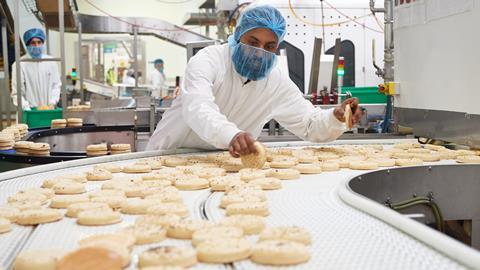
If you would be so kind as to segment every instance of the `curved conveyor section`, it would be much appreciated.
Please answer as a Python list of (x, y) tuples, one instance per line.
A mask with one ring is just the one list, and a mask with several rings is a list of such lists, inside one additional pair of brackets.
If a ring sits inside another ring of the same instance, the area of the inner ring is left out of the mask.
[[(480, 165), (460, 165), (450, 164), (447, 165), (421, 166), (380, 170), (358, 175), (345, 181), (339, 188), (338, 193), (342, 200), (352, 207), (369, 214), (406, 233), (416, 240), (421, 241), (455, 260), (475, 269), (480, 269), (480, 253), (473, 249), (419, 222), (413, 220), (385, 206), (386, 202), (394, 203), (407, 200), (419, 196), (430, 196), (441, 211), (444, 220), (473, 220), (472, 244), (478, 249), (479, 233), (476, 229), (480, 218), (480, 177)], [(432, 221), (431, 212), (427, 207), (412, 207), (411, 211), (406, 210), (405, 214), (412, 213), (421, 213), (425, 215), (425, 219)]]
[[(343, 170), (336, 172), (325, 172), (321, 174), (302, 176), (299, 180), (283, 181), (283, 189), (267, 192), (271, 215), (265, 219), (268, 226), (285, 225), (295, 225), (304, 227), (312, 233), (313, 243), (310, 249), (312, 257), (308, 263), (291, 267), (287, 269), (447, 269), (457, 269), (478, 268), (480, 253), (399, 214), (347, 188), (348, 180), (355, 178), (365, 172), (350, 170)], [(78, 239), (89, 234), (111, 231), (133, 222), (134, 216), (124, 216), (124, 223), (101, 227), (73, 226), (75, 220), (66, 218), (59, 222), (41, 225), (34, 228), (14, 225), (13, 231), (0, 236), (0, 265), (10, 266), (18, 252), (25, 249), (62, 247), (67, 249), (74, 248)], [(90, 170), (96, 164), (105, 162), (132, 163), (136, 159), (160, 155), (194, 153), (190, 150), (179, 151), (145, 152), (92, 158), (45, 165), (12, 171), (0, 174), (0, 202), (4, 203), (9, 195), (24, 187), (39, 186), (43, 179), (67, 173), (75, 173)], [(211, 193), (208, 189), (203, 191), (181, 192), (194, 218), (205, 218), (216, 221), (224, 217), (224, 210), (218, 208), (222, 193)], [(260, 266), (246, 260), (237, 263), (224, 265), (198, 264), (194, 269), (280, 269), (276, 267)], [(296, 142), (272, 144), (270, 146), (292, 147), (307, 146), (312, 144)], [(189, 241), (167, 239), (162, 245), (174, 244), (189, 245)], [(394, 139), (383, 142), (379, 141), (345, 142), (349, 144), (362, 143), (395, 143)], [(132, 254), (138, 254), (153, 245), (136, 246)], [(100, 183), (88, 183), (88, 190), (99, 188)], [(128, 269), (135, 269), (138, 257), (133, 255), (132, 264)]]

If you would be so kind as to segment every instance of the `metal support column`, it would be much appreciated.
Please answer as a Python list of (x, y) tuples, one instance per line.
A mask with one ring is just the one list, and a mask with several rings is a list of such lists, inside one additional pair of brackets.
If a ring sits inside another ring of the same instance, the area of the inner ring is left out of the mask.
[(11, 126), (11, 116), (10, 97), (10, 93), (9, 89), (10, 89), (9, 66), (8, 43), (8, 39), (6, 23), (6, 18), (3, 18), (1, 23), (2, 29), (2, 43), (3, 61), (4, 77), (5, 99), (3, 102), (6, 106), (3, 108), (6, 110), (0, 110), (1, 116), (2, 117), (0, 123), (0, 129), (3, 129), (3, 115), (5, 115), (7, 120), (7, 124)]
[(47, 26), (45, 30), (46, 38), (46, 54), (51, 55), (51, 50), (50, 41), (49, 36), (50, 38), (50, 31), (48, 27)]
[(394, 81), (394, 53), (393, 30), (393, 0), (385, 0), (384, 5), (385, 10), (384, 19), (385, 26), (384, 29), (385, 46), (384, 57), (384, 77), (385, 83)]
[(62, 82), (61, 89), (61, 104), (64, 111), (67, 107), (67, 97), (66, 88), (65, 55), (65, 45), (64, 34), (65, 30), (64, 19), (65, 14), (64, 13), (64, 1), (62, 0), (58, 0), (59, 20), (59, 25), (60, 43), (60, 47), (61, 69), (61, 84)]
[(133, 26), (133, 31), (134, 37), (133, 48), (134, 66), (135, 85), (136, 89), (138, 86), (138, 46), (138, 30), (137, 26)]
[(314, 90), (318, 95), (318, 80), (320, 68), (320, 64), (322, 47), (322, 39), (320, 38), (315, 37), (314, 41), (314, 45), (312, 61), (311, 66), (311, 71), (309, 83), (309, 87), (306, 94), (314, 94)]
[(14, 45), (15, 51), (16, 71), (17, 105), (17, 123), (21, 123), (23, 115), (22, 106), (22, 98), (23, 94), (22, 91), (21, 68), (20, 63), (21, 65), (20, 56), (20, 31), (19, 26), (20, 28), (20, 17), (19, 15), (20, 1), (14, 1), (14, 32), (15, 40)]
[(78, 31), (78, 70), (79, 74), (80, 92), (80, 100), (81, 104), (84, 104), (85, 100), (84, 93), (84, 72), (83, 68), (82, 51), (82, 24), (79, 20), (77, 25)]

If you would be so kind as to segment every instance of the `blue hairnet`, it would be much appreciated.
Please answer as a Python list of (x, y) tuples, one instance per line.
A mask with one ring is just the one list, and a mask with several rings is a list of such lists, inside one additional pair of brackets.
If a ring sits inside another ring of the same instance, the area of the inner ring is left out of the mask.
[(33, 28), (26, 31), (23, 36), (23, 39), (26, 45), (28, 45), (33, 38), (38, 38), (42, 40), (42, 42), (45, 42), (46, 37), (45, 32), (41, 29), (37, 28)]
[(279, 11), (275, 8), (269, 5), (261, 5), (247, 8), (241, 16), (236, 28), (234, 36), (235, 41), (239, 42), (240, 38), (247, 32), (254, 29), (259, 28), (266, 28), (271, 30), (277, 37), (278, 43), (282, 41), (284, 36), (286, 32), (286, 24), (285, 20)]
[(153, 64), (157, 65), (158, 64), (162, 64), (165, 62), (161, 59), (157, 59), (153, 61)]

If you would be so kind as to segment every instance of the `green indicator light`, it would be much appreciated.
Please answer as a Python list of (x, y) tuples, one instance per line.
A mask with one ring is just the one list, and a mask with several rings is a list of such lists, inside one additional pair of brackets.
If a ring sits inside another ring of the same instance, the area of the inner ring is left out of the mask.
[(344, 76), (345, 72), (343, 69), (338, 69), (337, 71), (337, 75), (340, 76)]

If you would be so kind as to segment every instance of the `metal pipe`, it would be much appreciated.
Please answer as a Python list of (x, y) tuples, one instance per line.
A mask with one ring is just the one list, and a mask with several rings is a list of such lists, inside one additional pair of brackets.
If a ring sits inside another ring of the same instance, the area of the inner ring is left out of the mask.
[(390, 82), (394, 80), (394, 55), (393, 32), (393, 0), (385, 0), (385, 10), (384, 19), (385, 23), (384, 34), (385, 40), (384, 49), (385, 47), (384, 54), (384, 82)]
[[(10, 97), (9, 92), (10, 86), (9, 81), (10, 83), (9, 72), (9, 63), (8, 46), (7, 23), (6, 18), (2, 18), (2, 47), (3, 57), (4, 79), (4, 83), (5, 91), (4, 93), (6, 94), (4, 102), (6, 106), (5, 107), (5, 113), (7, 120), (7, 124), (11, 126), (11, 114)], [(0, 125), (1, 129), (3, 129), (3, 117), (4, 113), (2, 110)]]
[(19, 30), (20, 24), (20, 17), (19, 15), (20, 1), (15, 1), (14, 8), (14, 33), (15, 39), (14, 46), (15, 52), (16, 70), (17, 104), (17, 123), (21, 123), (23, 115), (22, 104), (22, 94), (23, 96), (22, 89), (21, 71), (20, 52), (20, 28)]
[(383, 13), (385, 12), (385, 8), (375, 8), (375, 0), (370, 0), (370, 9), (373, 14), (378, 13)]
[(134, 64), (134, 68), (135, 84), (135, 88), (139, 87), (138, 86), (138, 64), (138, 47), (137, 49), (138, 41), (138, 28), (135, 26), (133, 26), (134, 42), (133, 46)]
[(64, 1), (62, 0), (58, 0), (59, 20), (60, 45), (61, 71), (61, 104), (64, 111), (63, 110), (64, 114), (67, 107), (67, 100), (66, 85), (65, 62), (65, 39), (64, 32), (65, 34), (64, 15), (65, 17), (64, 10)]
[(372, 39), (372, 57), (373, 65), (376, 70), (375, 74), (378, 76), (383, 78), (384, 74), (383, 69), (379, 67), (376, 63), (376, 46), (375, 39)]
[(77, 28), (78, 26), (78, 52), (79, 50), (78, 57), (78, 70), (79, 74), (80, 92), (80, 100), (81, 104), (84, 104), (85, 100), (84, 91), (84, 74), (83, 67), (82, 48), (82, 25), (81, 21), (78, 21)]
[(27, 59), (21, 59), (20, 62), (60, 62), (63, 60), (60, 58), (29, 58)]

